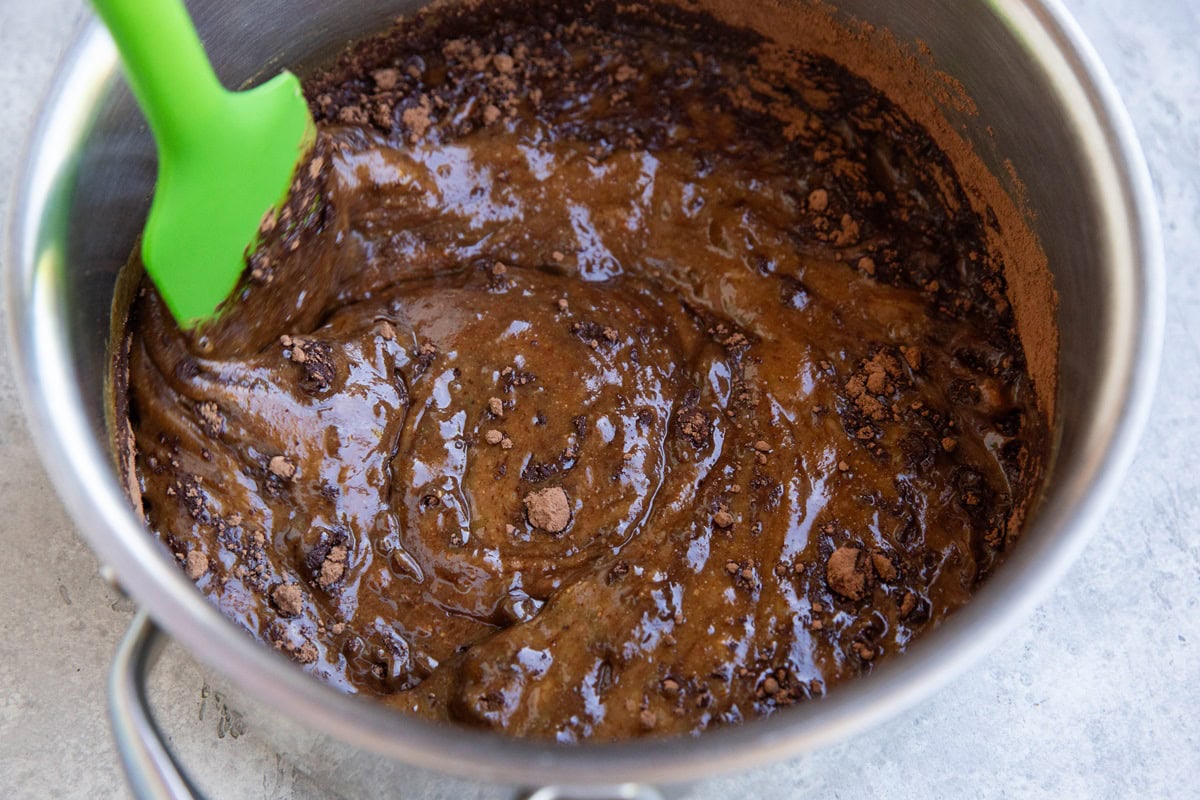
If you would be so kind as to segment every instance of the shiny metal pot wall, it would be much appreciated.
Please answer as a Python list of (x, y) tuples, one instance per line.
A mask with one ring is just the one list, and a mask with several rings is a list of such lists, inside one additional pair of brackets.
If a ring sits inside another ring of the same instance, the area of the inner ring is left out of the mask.
[[(1034, 0), (908, 0), (902, 4), (847, 0), (841, 10), (894, 32), (903, 41), (921, 40), (978, 103), (979, 115), (966, 123), (982, 152), (1009, 159), (1027, 183), (1027, 197), (1060, 294), (1061, 349), (1057, 456), (1042, 505), (1010, 560), (967, 607), (905, 654), (830, 696), (767, 719), (695, 738), (562, 748), (441, 726), (402, 716), (319, 684), (232, 626), (200, 595), (130, 511), (108, 451), (104, 381), (114, 282), (144, 220), (154, 173), (153, 145), (117, 74), (115, 51), (103, 31), (89, 27), (70, 51), (35, 134), (14, 207), (7, 283), (10, 329), (26, 411), (46, 466), (74, 519), (98, 554), (157, 624), (245, 691), (299, 722), (384, 756), (485, 781), (613, 786), (623, 782), (668, 783), (749, 766), (817, 747), (889, 715), (931, 691), (996, 642), (1044, 594), (1083, 546), (1128, 460), (1154, 384), (1161, 331), (1162, 286), (1157, 224), (1147, 175), (1128, 120), (1092, 51), (1057, 3)], [(286, 64), (312, 62), (417, 5), (375, 0), (261, 0), (196, 0), (190, 4), (219, 71), (230, 86)], [(123, 738), (139, 732), (138, 669), (145, 667), (145, 627), (128, 640), (114, 680), (115, 721), (138, 791), (183, 793), (152, 741)], [(646, 788), (614, 787), (630, 798)]]

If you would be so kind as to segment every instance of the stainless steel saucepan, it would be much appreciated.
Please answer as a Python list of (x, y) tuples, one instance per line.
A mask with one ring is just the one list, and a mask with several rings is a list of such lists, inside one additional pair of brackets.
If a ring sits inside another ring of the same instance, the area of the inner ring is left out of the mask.
[[(438, 725), (402, 715), (320, 684), (237, 629), (206, 601), (129, 509), (108, 444), (105, 395), (106, 347), (115, 282), (144, 221), (154, 176), (153, 146), (118, 72), (115, 51), (105, 33), (95, 25), (86, 28), (64, 61), (33, 136), (13, 207), (6, 285), (10, 329), (20, 391), (43, 461), (74, 521), (121, 586), (144, 608), (121, 648), (110, 686), (114, 728), (133, 789), (141, 797), (187, 797), (191, 790), (156, 733), (143, 701), (156, 630), (164, 631), (242, 690), (302, 729), (321, 732), (385, 764), (411, 764), (477, 781), (512, 796), (508, 786), (533, 787), (538, 800), (560, 797), (659, 797), (660, 788), (799, 754), (868, 726), (929, 694), (990, 648), (1043, 597), (1080, 550), (1117, 488), (1149, 404), (1160, 350), (1163, 295), (1159, 234), (1149, 179), (1128, 118), (1093, 51), (1055, 0), (843, 0), (838, 9), (928, 47), (939, 67), (960, 82), (979, 107), (962, 129), (998, 171), (1006, 158), (1025, 180), (1027, 205), (1059, 291), (1060, 367), (1055, 436), (1057, 451), (1042, 500), (1012, 556), (970, 604), (904, 654), (831, 695), (765, 719), (695, 737), (565, 747)], [(311, 63), (422, 4), (411, 0), (195, 0), (189, 4), (226, 85), (237, 85), (282, 66)]]

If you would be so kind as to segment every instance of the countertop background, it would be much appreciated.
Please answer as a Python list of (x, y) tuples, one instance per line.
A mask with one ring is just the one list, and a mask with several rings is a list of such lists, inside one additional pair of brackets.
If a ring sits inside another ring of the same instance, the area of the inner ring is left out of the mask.
[[(864, 735), (807, 757), (699, 786), (696, 797), (1013, 797), (1200, 797), (1200, 459), (1200, 87), (1200, 3), (1195, 0), (1065, 0), (1105, 61), (1134, 119), (1153, 174), (1166, 244), (1168, 293), (1164, 366), (1151, 419), (1134, 464), (1098, 534), (1060, 586), (994, 654), (919, 707)], [(126, 792), (105, 716), (105, 679), (110, 657), (134, 610), (99, 578), (96, 561), (61, 508), (29, 439), (10, 374), (0, 369), (0, 786), (7, 797), (112, 798)], [(300, 741), (277, 750), (254, 714), (206, 689), (211, 674), (173, 646), (151, 687), (165, 726), (183, 760), (213, 798), (355, 797), (375, 779), (379, 795), (469, 797), (474, 791), (430, 778), (407, 781), (366, 768), (351, 754)], [(10, 186), (34, 115), (58, 58), (84, 15), (82, 0), (0, 0), (0, 219), (6, 218)]]

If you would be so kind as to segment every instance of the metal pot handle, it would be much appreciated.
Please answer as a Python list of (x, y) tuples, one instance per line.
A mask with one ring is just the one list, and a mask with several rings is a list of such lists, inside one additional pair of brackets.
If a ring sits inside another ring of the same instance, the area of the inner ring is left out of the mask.
[(656, 788), (642, 784), (622, 784), (615, 786), (608, 786), (589, 788), (548, 786), (520, 795), (518, 800), (663, 800), (663, 794)]
[(131, 792), (137, 800), (200, 800), (201, 796), (183, 771), (166, 745), (153, 719), (146, 696), (147, 678), (162, 649), (164, 636), (144, 610), (139, 610), (117, 649), (111, 668), (108, 687), (109, 716), (115, 742)]

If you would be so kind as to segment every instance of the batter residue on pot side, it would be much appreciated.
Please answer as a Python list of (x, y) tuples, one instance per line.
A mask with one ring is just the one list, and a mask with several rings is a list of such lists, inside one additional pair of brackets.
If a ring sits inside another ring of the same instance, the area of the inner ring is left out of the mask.
[(770, 713), (864, 672), (963, 604), (1004, 555), (1039, 478), (1047, 441), (996, 261), (946, 159), (899, 109), (841, 67), (675, 8), (535, 1), (426, 12), (357, 47), (306, 85), (321, 129), (318, 149), (225, 314), (198, 337), (181, 335), (148, 285), (133, 306), (126, 346), (141, 503), (148, 523), (225, 614), (345, 690), (380, 695), (402, 710), (565, 741), (699, 730)]

